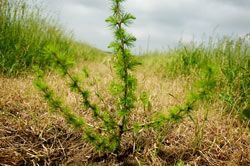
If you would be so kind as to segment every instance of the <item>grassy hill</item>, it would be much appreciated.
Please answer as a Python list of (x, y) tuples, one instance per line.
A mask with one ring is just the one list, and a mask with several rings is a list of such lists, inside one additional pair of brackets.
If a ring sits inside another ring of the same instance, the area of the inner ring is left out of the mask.
[(65, 118), (54, 113), (47, 102), (43, 98), (33, 84), (36, 74), (31, 70), (35, 65), (46, 71), (44, 78), (50, 87), (54, 89), (56, 96), (61, 96), (65, 104), (76, 114), (84, 118), (87, 124), (98, 126), (99, 124), (92, 116), (90, 111), (83, 108), (81, 96), (69, 89), (70, 78), (60, 76), (54, 66), (53, 58), (46, 52), (52, 49), (58, 53), (63, 60), (75, 61), (75, 64), (69, 71), (75, 75), (79, 75), (82, 86), (90, 91), (90, 100), (99, 105), (104, 110), (114, 111), (116, 98), (110, 93), (110, 84), (115, 76), (113, 65), (113, 56), (83, 43), (76, 42), (59, 27), (46, 18), (41, 18), (37, 10), (31, 10), (25, 2), (0, 1), (0, 7), (0, 43), (0, 154), (0, 165), (179, 165), (207, 165), (230, 166), (240, 165), (245, 166), (250, 165), (250, 131), (249, 127), (250, 111), (250, 54), (249, 35), (235, 39), (228, 37), (212, 40), (209, 44), (201, 43), (197, 45), (192, 43), (178, 45), (175, 49), (160, 53), (150, 53), (135, 57), (142, 64), (136, 68), (135, 74), (138, 79), (138, 85), (136, 95), (137, 103), (129, 119), (143, 124), (163, 115), (169, 115), (174, 109), (182, 107), (193, 93), (201, 91), (204, 83), (205, 67), (212, 66), (216, 76), (215, 91), (211, 93), (211, 98), (197, 103), (194, 107), (192, 112), (181, 121), (173, 123), (168, 121), (158, 128), (142, 129), (124, 134), (122, 141), (123, 150), (119, 155), (107, 152), (101, 153), (96, 152), (93, 146), (82, 139), (83, 130), (74, 130), (66, 122)]
[(0, 19), (0, 73), (7, 75), (17, 75), (24, 71), (30, 71), (34, 65), (36, 65), (43, 69), (48, 69), (51, 65), (51, 57), (47, 56), (46, 49), (52, 45), (58, 51), (63, 53), (66, 59), (76, 59), (80, 56), (82, 56), (86, 59), (94, 59), (104, 55), (102, 52), (86, 44), (75, 42), (70, 34), (66, 33), (64, 29), (60, 26), (54, 18), (49, 16), (41, 16), (42, 10), (41, 8), (32, 6), (23, 0), (17, 1), (13, 1), (5, 0), (0, 2), (0, 12), (1, 10)]

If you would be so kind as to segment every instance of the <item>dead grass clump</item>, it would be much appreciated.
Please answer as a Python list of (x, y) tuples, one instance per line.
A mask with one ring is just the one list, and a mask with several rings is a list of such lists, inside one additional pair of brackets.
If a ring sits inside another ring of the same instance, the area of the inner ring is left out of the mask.
[(34, 93), (29, 93), (30, 91), (34, 91), (32, 84), (32, 78), (24, 78), (26, 79), (19, 78), (17, 79), (1, 77), (0, 102), (1, 109), (0, 124), (0, 165), (30, 165), (34, 164), (39, 165), (58, 165), (63, 162), (78, 149), (82, 149), (85, 145), (81, 140), (81, 134), (77, 132), (73, 132), (63, 125), (64, 122), (58, 118), (52, 116), (46, 111), (47, 105), (43, 103), (41, 98)]

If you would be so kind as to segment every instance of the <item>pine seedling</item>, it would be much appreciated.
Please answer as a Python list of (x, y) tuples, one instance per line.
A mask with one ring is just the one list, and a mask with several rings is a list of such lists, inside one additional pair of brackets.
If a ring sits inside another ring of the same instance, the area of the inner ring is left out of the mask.
[[(123, 11), (121, 4), (124, 0), (111, 0), (112, 4), (112, 8), (111, 9), (113, 13), (106, 21), (108, 22), (114, 33), (114, 41), (109, 46), (109, 48), (113, 48), (113, 53), (115, 57), (115, 62), (114, 67), (116, 70), (117, 79), (113, 80), (111, 84), (111, 93), (117, 98), (115, 111), (104, 110), (90, 100), (90, 92), (86, 89), (82, 88), (79, 81), (79, 77), (71, 74), (69, 70), (73, 63), (68, 61), (64, 54), (59, 52), (57, 49), (50, 45), (46, 50), (49, 57), (53, 60), (55, 65), (59, 70), (63, 76), (67, 76), (70, 81), (70, 86), (71, 90), (81, 95), (82, 99), (82, 103), (85, 111), (91, 111), (93, 119), (97, 122), (95, 125), (88, 124), (80, 117), (73, 113), (70, 109), (63, 105), (62, 100), (58, 98), (45, 82), (41, 71), (38, 71), (38, 76), (34, 83), (39, 90), (43, 92), (45, 98), (52, 108), (54, 110), (62, 114), (68, 123), (74, 127), (82, 129), (84, 131), (83, 138), (95, 146), (96, 150), (102, 152), (106, 151), (118, 153), (122, 150), (121, 139), (122, 141), (122, 135), (127, 132), (137, 131), (143, 128), (147, 129), (151, 127), (158, 128), (164, 125), (167, 121), (172, 122), (177, 122), (183, 119), (186, 114), (191, 118), (190, 112), (192, 111), (196, 102), (201, 99), (206, 98), (212, 89), (213, 82), (209, 80), (214, 78), (209, 74), (206, 75), (208, 79), (203, 83), (201, 83), (200, 89), (191, 96), (184, 105), (178, 106), (171, 110), (169, 115), (160, 114), (151, 121), (144, 124), (129, 121), (129, 117), (132, 113), (137, 99), (135, 92), (137, 85), (137, 79), (132, 73), (139, 64), (135, 59), (130, 50), (136, 40), (136, 38), (126, 32), (123, 26), (127, 26), (131, 24), (135, 17)], [(148, 96), (144, 93), (141, 97), (145, 109), (147, 104), (149, 109), (151, 109), (151, 105), (148, 100)], [(85, 68), (83, 71), (86, 78), (88, 78), (89, 74)]]
[[(79, 78), (70, 74), (69, 69), (72, 63), (70, 63), (66, 60), (62, 58), (61, 54), (57, 52), (53, 46), (49, 46), (47, 50), (49, 56), (54, 58), (55, 64), (60, 70), (63, 76), (69, 77), (71, 83), (70, 84), (71, 89), (81, 95), (85, 110), (91, 110), (93, 116), (99, 123), (98, 129), (87, 125), (81, 125), (85, 130), (84, 138), (96, 146), (97, 150), (105, 151), (106, 150), (118, 152), (121, 148), (121, 138), (124, 132), (129, 131), (128, 128), (129, 122), (128, 118), (132, 110), (135, 106), (136, 99), (135, 92), (137, 85), (137, 80), (132, 73), (138, 63), (130, 52), (129, 48), (133, 46), (133, 42), (137, 39), (129, 34), (127, 34), (123, 26), (128, 26), (136, 18), (130, 14), (126, 13), (122, 10), (121, 4), (125, 0), (112, 0), (112, 7), (113, 15), (106, 20), (113, 29), (114, 31), (115, 40), (108, 47), (113, 48), (115, 56), (116, 62), (114, 66), (118, 78), (117, 82), (113, 81), (112, 86), (112, 94), (118, 96), (116, 103), (117, 109), (115, 114), (112, 113), (105, 110), (101, 110), (96, 104), (91, 103), (90, 98), (90, 93), (79, 85)], [(64, 112), (62, 104), (55, 104), (54, 94), (42, 80), (41, 78), (38, 78), (34, 83), (44, 94), (45, 98), (52, 107), (54, 109), (60, 110), (60, 112)], [(85, 75), (86, 75), (85, 69), (84, 71)]]
[[(137, 85), (137, 80), (132, 72), (139, 63), (137, 62), (129, 49), (133, 46), (133, 42), (137, 39), (126, 32), (123, 26), (127, 26), (132, 23), (135, 17), (123, 11), (121, 4), (125, 0), (112, 0), (112, 7), (113, 15), (106, 20), (113, 29), (115, 39), (109, 46), (109, 48), (113, 48), (114, 55), (116, 60), (114, 67), (116, 70), (117, 79), (112, 82), (111, 86), (112, 86), (111, 91), (113, 95), (117, 96), (116, 107), (116, 114), (105, 110), (101, 110), (96, 104), (91, 103), (90, 98), (90, 93), (79, 85), (79, 78), (70, 74), (69, 69), (72, 63), (68, 62), (60, 52), (59, 54), (53, 46), (48, 46), (47, 51), (49, 56), (54, 58), (55, 65), (59, 68), (62, 75), (70, 78), (70, 86), (72, 90), (80, 94), (82, 97), (85, 110), (91, 110), (94, 119), (95, 119), (99, 122), (98, 131), (97, 129), (87, 125), (82, 125), (85, 132), (84, 138), (96, 146), (97, 150), (105, 151), (105, 150), (117, 152), (122, 149), (121, 146), (121, 139), (123, 134), (134, 129), (133, 127), (129, 129), (129, 116), (135, 106), (136, 99), (135, 92)], [(45, 90), (39, 82), (42, 82), (40, 78), (35, 81), (35, 85), (44, 93), (44, 96), (50, 96), (49, 91)], [(51, 97), (44, 98), (50, 103), (53, 103), (54, 95)], [(62, 113), (61, 106), (56, 105), (57, 107), (53, 106), (54, 109), (59, 109)], [(82, 71), (88, 76), (89, 76), (86, 70)], [(49, 89), (47, 85), (45, 89)]]

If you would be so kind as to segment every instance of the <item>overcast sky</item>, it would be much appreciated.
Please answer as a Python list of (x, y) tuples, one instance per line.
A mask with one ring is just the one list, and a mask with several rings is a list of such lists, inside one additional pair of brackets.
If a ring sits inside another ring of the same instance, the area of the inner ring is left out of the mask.
[[(206, 38), (214, 32), (221, 35), (243, 35), (250, 32), (250, 0), (128, 0), (124, 4), (125, 10), (133, 14), (137, 18), (132, 26), (127, 30), (137, 37), (135, 52), (137, 53), (155, 49), (162, 50), (166, 50), (169, 46), (172, 47), (176, 45), (180, 39), (184, 42), (187, 42), (193, 39), (199, 40)], [(41, 0), (50, 12), (52, 11), (59, 17), (60, 23), (62, 23), (67, 30), (72, 30), (76, 39), (86, 42), (100, 49), (107, 50), (107, 46), (112, 39), (112, 34), (105, 21), (105, 20), (111, 13), (109, 9), (110, 5), (110, 0)]]

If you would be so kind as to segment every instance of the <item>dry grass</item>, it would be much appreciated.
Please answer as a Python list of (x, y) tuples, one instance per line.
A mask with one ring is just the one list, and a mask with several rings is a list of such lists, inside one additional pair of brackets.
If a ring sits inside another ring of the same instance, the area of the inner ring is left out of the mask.
[[(164, 165), (169, 166), (174, 165), (181, 160), (188, 166), (202, 166), (206, 165), (223, 166), (234, 166), (239, 165), (246, 166), (250, 165), (250, 131), (244, 128), (245, 124), (240, 123), (237, 119), (226, 115), (223, 111), (223, 104), (217, 100), (212, 104), (200, 104), (194, 115), (202, 122), (203, 112), (206, 108), (210, 109), (203, 140), (199, 149), (194, 148), (194, 140), (195, 126), (188, 118), (179, 124), (167, 124), (160, 130), (142, 130), (136, 134), (131, 133), (123, 135), (123, 144), (124, 150), (123, 155), (117, 156), (113, 154), (97, 154), (93, 152), (93, 147), (82, 140), (80, 131), (74, 131), (64, 124), (64, 120), (59, 116), (49, 113), (47, 104), (40, 96), (32, 83), (34, 76), (15, 78), (7, 78), (0, 76), (0, 165), (58, 165), (60, 164), (67, 165), (148, 165), (159, 166)], [(151, 112), (144, 112), (140, 105), (135, 111), (135, 114), (129, 118), (143, 123), (159, 111), (164, 111), (182, 101), (190, 88), (190, 81), (186, 78), (181, 77), (174, 80), (163, 79), (155, 70), (149, 70), (146, 65), (137, 69), (137, 75), (139, 82), (138, 94), (144, 89), (149, 95), (153, 108)], [(114, 74), (110, 67), (109, 60), (104, 63), (94, 62), (86, 62), (82, 65), (86, 65), (90, 72), (90, 79), (84, 81), (92, 92), (92, 100), (99, 103), (104, 107), (108, 109), (112, 109), (114, 100), (107, 90), (108, 84)], [(64, 96), (65, 103), (76, 112), (87, 119), (89, 123), (95, 123), (91, 118), (90, 113), (86, 112), (81, 108), (79, 96), (73, 93), (67, 88), (67, 83), (56, 74), (48, 72), (47, 77), (48, 81), (60, 96)], [(100, 102), (94, 93), (101, 93), (104, 99), (104, 103)], [(78, 68), (73, 71), (79, 73)]]

